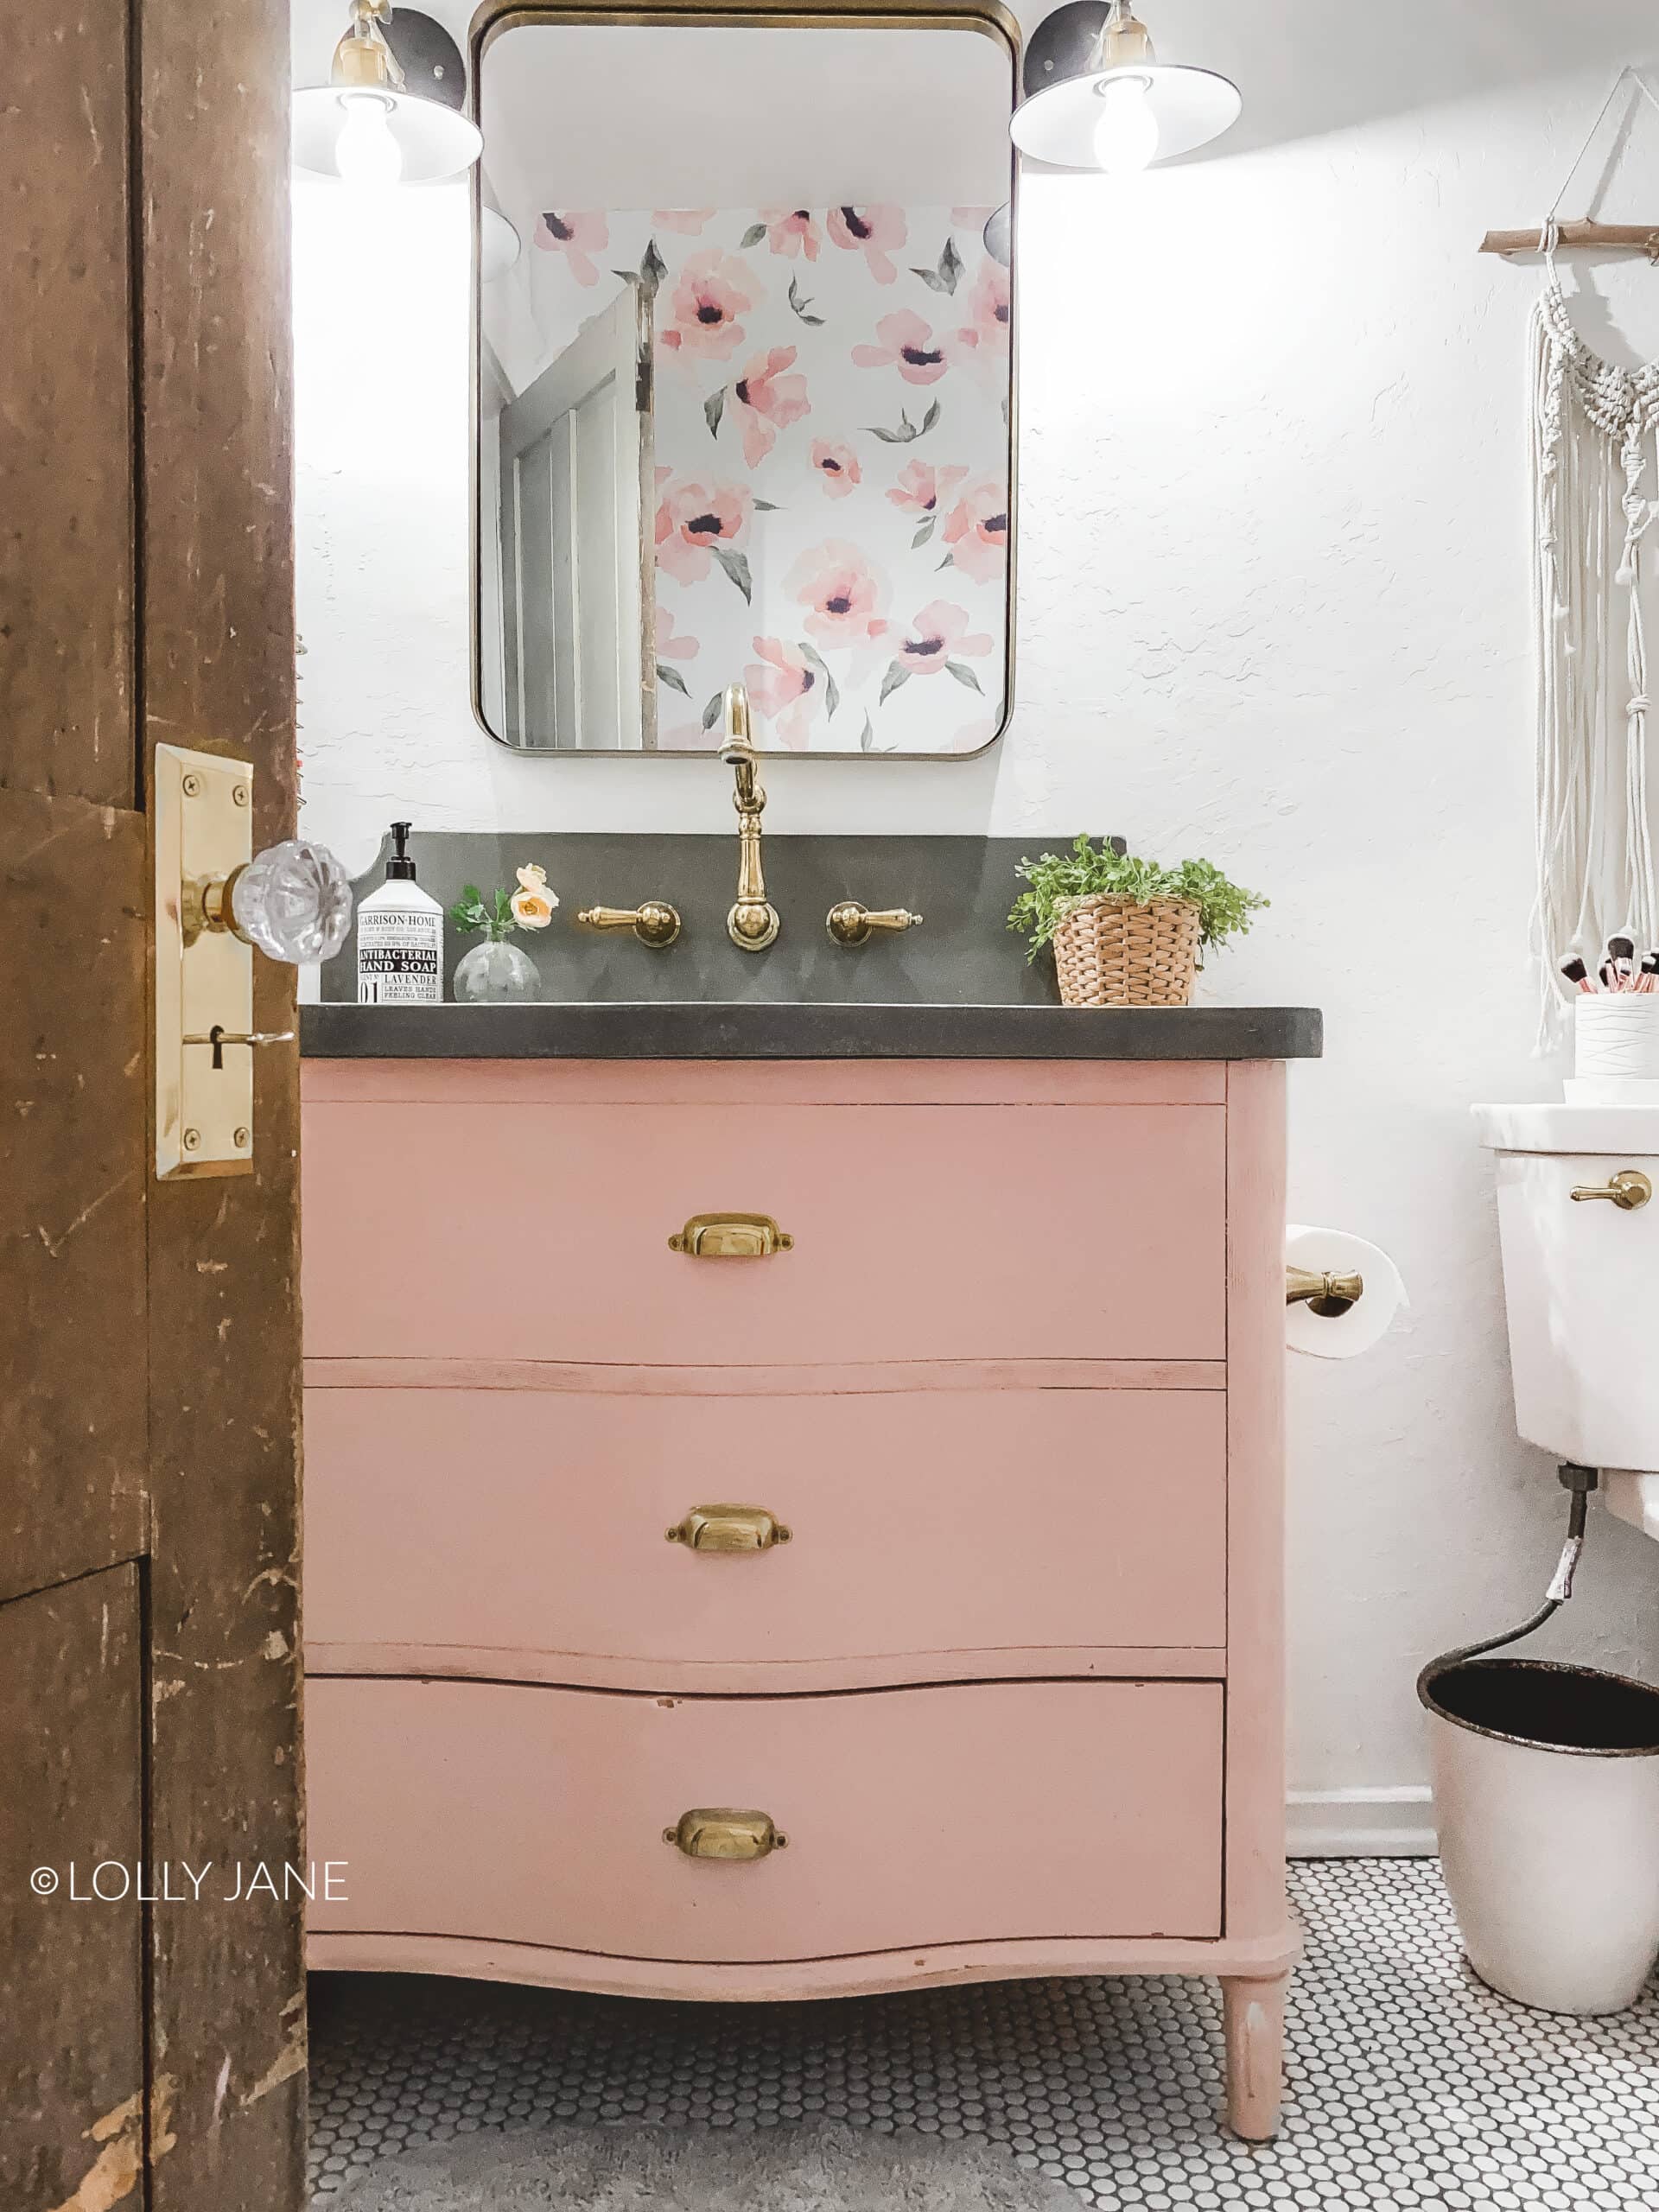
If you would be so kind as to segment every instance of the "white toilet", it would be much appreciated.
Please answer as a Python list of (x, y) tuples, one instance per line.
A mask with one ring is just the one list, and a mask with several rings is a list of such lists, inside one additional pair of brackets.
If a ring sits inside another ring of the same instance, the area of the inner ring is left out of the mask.
[(1480, 1105), (1474, 1109), (1481, 1142), (1495, 1154), (1503, 1262), (1517, 1427), (1522, 1436), (1559, 1456), (1601, 1471), (1601, 1495), (1614, 1515), (1659, 1538), (1659, 1103), (1588, 1103)]

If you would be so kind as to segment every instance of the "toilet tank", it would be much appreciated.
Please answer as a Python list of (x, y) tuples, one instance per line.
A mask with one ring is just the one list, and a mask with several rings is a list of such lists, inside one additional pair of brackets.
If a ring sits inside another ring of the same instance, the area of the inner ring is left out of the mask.
[[(1476, 1107), (1480, 1141), (1495, 1154), (1499, 1224), (1517, 1429), (1522, 1436), (1561, 1457), (1599, 1468), (1659, 1470), (1659, 1106), (1539, 1105)], [(1626, 1169), (1645, 1174), (1656, 1193), (1650, 1201), (1625, 1210), (1605, 1198), (1573, 1198), (1573, 1192), (1605, 1190)]]

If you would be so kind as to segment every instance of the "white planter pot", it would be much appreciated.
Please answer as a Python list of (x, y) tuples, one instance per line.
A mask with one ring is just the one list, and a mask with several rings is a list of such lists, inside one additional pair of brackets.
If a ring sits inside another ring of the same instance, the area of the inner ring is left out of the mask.
[(1478, 1660), (1426, 1669), (1417, 1685), (1428, 1719), (1437, 1824), (1443, 1870), (1471, 1967), (1489, 1986), (1520, 2002), (1549, 2011), (1590, 2016), (1619, 2011), (1633, 2003), (1659, 1955), (1659, 1690), (1592, 1669), (1529, 1660)]

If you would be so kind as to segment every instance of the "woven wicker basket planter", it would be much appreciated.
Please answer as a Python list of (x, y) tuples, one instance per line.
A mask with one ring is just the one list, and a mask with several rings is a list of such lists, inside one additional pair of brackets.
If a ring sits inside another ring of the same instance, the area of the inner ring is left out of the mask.
[(1200, 912), (1196, 903), (1178, 899), (1135, 900), (1119, 894), (1100, 894), (1081, 900), (1057, 926), (1052, 942), (1062, 1001), (1067, 1006), (1183, 1006), (1189, 1003), (1198, 965), (1200, 940)]

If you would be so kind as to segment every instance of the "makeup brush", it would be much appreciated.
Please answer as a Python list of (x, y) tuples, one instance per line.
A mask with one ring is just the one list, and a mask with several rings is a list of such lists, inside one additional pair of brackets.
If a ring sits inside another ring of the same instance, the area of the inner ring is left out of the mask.
[(1633, 974), (1635, 946), (1632, 939), (1629, 936), (1619, 935), (1610, 938), (1607, 944), (1607, 951), (1615, 977), (1614, 988), (1626, 989), (1630, 988)]
[(1586, 963), (1582, 958), (1575, 957), (1564, 963), (1560, 970), (1565, 979), (1582, 992), (1592, 992), (1595, 988), (1589, 976)]

